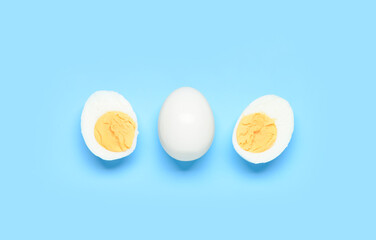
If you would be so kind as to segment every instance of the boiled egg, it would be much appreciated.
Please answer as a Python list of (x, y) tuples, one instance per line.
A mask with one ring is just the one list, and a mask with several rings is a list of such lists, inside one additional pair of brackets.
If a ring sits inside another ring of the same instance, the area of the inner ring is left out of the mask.
[(86, 102), (81, 115), (81, 129), (82, 135), (87, 146), (93, 154), (105, 160), (113, 160), (125, 157), (132, 153), (135, 149), (137, 141), (138, 130), (137, 119), (136, 115), (132, 108), (131, 104), (119, 93), (112, 91), (97, 91), (90, 96)]
[(259, 98), (249, 104), (238, 119), (234, 129), (232, 139), (233, 145), (237, 153), (243, 158), (248, 161), (256, 164), (269, 162), (277, 157), (283, 152), (290, 142), (294, 128), (294, 118), (293, 111), (288, 101), (280, 97), (273, 95), (267, 95)]
[(163, 148), (171, 157), (181, 161), (189, 161), (197, 159), (204, 155), (207, 152), (211, 145), (213, 140), (215, 127), (213, 113), (209, 104), (205, 97), (196, 89), (189, 87), (182, 87), (172, 92), (167, 98), (163, 104), (159, 114), (158, 125), (159, 140)]

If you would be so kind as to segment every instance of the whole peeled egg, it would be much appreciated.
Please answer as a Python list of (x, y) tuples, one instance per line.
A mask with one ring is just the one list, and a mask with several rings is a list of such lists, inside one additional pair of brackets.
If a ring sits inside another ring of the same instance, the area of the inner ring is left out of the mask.
[(97, 91), (90, 96), (86, 102), (81, 115), (81, 129), (82, 135), (87, 146), (93, 154), (105, 160), (113, 160), (125, 157), (132, 153), (136, 149), (138, 131), (137, 118), (130, 103), (119, 93), (112, 91)]
[(283, 152), (290, 142), (294, 128), (294, 116), (293, 111), (287, 100), (275, 95), (265, 95), (255, 100), (248, 105), (239, 118), (235, 126), (232, 139), (234, 148), (239, 155), (246, 160), (255, 164), (268, 162), (276, 158)]
[(204, 155), (207, 152), (211, 145), (213, 140), (215, 127), (213, 113), (209, 104), (205, 97), (196, 89), (189, 87), (182, 87), (172, 92), (165, 101), (160, 111), (158, 123), (158, 130), (160, 142), (165, 151), (172, 157), (181, 161), (189, 161), (197, 159)]

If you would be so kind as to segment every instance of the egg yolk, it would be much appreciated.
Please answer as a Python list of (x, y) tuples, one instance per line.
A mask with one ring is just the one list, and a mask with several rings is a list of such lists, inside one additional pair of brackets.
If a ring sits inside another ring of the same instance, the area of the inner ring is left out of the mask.
[(236, 134), (238, 143), (242, 149), (254, 153), (260, 153), (265, 151), (271, 148), (276, 141), (277, 133), (277, 129), (274, 120), (270, 118), (270, 117), (263, 113), (255, 113), (243, 117), (239, 123)]
[(132, 118), (128, 115), (122, 112), (116, 111), (112, 111), (104, 114), (98, 119), (95, 125), (94, 135), (98, 143), (106, 149), (113, 152), (123, 152), (131, 148), (135, 134), (136, 125)]

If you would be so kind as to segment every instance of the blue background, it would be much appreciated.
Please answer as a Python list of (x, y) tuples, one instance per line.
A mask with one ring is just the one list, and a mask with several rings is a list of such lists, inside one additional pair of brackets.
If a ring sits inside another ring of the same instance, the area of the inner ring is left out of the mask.
[[(0, 239), (375, 239), (376, 193), (375, 123), (376, 5), (370, 1), (264, 1), (142, 1), (136, 3), (108, 1), (53, 1), (1, 1), (0, 6), (0, 59), (1, 103)], [(210, 103), (215, 116), (216, 130), (213, 145), (205, 156), (192, 164), (181, 164), (168, 157), (160, 145), (157, 132), (158, 113), (166, 97), (174, 90), (183, 86), (191, 86), (202, 92)], [(80, 115), (84, 104), (90, 94), (98, 90), (114, 90), (122, 94), (132, 103), (139, 120), (140, 134), (136, 152), (121, 161), (105, 162), (98, 159), (87, 149), (80, 133)], [(238, 156), (232, 147), (231, 138), (234, 125), (241, 112), (251, 101), (265, 94), (277, 94), (291, 102), (295, 115), (295, 131), (289, 147), (274, 161), (260, 166), (249, 164)]]

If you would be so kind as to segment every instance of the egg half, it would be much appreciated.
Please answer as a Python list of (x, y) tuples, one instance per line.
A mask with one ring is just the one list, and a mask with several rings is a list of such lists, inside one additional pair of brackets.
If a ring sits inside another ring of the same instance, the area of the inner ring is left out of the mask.
[(172, 157), (181, 161), (189, 161), (197, 159), (204, 155), (208, 150), (212, 143), (214, 135), (214, 120), (213, 113), (209, 104), (205, 97), (196, 89), (189, 87), (182, 87), (172, 92), (165, 101), (160, 111), (158, 123), (158, 130), (160, 142), (165, 151)]
[(105, 160), (113, 160), (125, 157), (132, 153), (136, 147), (137, 141), (138, 129), (137, 118), (135, 113), (132, 108), (131, 104), (119, 93), (112, 91), (97, 91), (90, 96), (86, 102), (81, 115), (81, 129), (82, 135), (87, 146), (93, 154)]
[(232, 139), (233, 145), (237, 153), (243, 158), (248, 161), (256, 164), (269, 162), (277, 157), (283, 152), (290, 142), (294, 128), (294, 118), (293, 111), (288, 101), (280, 97), (273, 95), (266, 95), (257, 99), (248, 105), (239, 118), (235, 126)]

